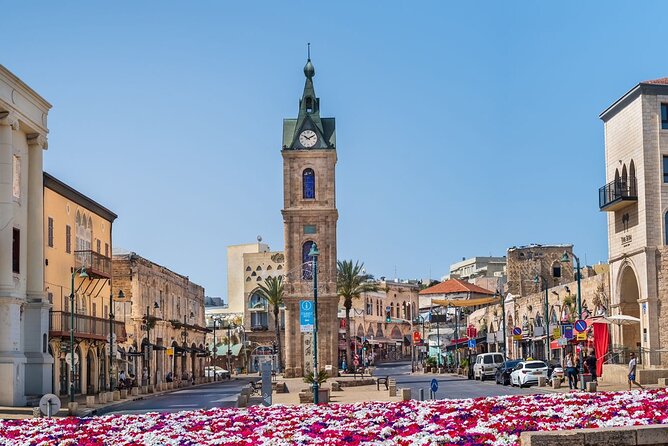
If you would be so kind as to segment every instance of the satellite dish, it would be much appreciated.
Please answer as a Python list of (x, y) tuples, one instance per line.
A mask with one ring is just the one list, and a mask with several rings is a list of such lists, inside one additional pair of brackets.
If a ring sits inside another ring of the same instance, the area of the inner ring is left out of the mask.
[(257, 238), (258, 243), (262, 242), (262, 236), (258, 235)]
[(61, 407), (61, 401), (56, 395), (52, 394), (46, 394), (40, 399), (39, 406), (41, 412), (48, 417), (50, 417), (59, 411)]

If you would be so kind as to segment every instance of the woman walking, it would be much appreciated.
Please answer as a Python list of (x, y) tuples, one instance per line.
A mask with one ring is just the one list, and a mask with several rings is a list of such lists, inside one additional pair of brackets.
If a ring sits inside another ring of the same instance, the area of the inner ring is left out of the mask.
[(570, 389), (577, 389), (577, 379), (576, 377), (577, 371), (575, 367), (575, 364), (572, 353), (568, 353), (565, 358), (563, 367), (566, 371), (567, 376)]

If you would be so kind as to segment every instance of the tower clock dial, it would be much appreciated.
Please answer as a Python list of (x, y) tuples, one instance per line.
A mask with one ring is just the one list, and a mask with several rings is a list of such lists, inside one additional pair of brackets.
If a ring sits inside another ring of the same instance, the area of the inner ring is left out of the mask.
[(317, 134), (312, 130), (304, 130), (299, 136), (299, 141), (303, 147), (308, 148), (314, 147), (318, 140)]

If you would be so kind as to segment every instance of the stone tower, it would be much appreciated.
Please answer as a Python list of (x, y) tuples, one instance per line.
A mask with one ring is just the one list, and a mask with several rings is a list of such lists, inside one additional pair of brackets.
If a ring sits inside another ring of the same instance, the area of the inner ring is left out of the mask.
[(300, 333), (300, 300), (313, 300), (312, 259), (309, 255), (312, 244), (316, 243), (320, 254), (318, 261), (318, 365), (321, 370), (327, 365), (331, 365), (335, 374), (338, 367), (338, 297), (336, 293), (336, 229), (338, 217), (335, 199), (335, 166), (337, 161), (334, 118), (320, 118), (319, 98), (316, 97), (313, 84), (314, 67), (309, 57), (304, 69), (306, 79), (297, 119), (284, 119), (282, 149), (284, 181), (284, 207), (282, 211), (285, 234), (286, 292), (285, 377), (302, 376), (313, 368), (312, 333)]

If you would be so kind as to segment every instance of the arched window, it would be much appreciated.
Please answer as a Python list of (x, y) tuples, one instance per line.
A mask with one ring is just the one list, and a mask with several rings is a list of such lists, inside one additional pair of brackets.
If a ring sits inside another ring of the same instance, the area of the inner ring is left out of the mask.
[(302, 280), (311, 280), (313, 276), (312, 275), (312, 258), (309, 254), (313, 245), (314, 241), (308, 241), (303, 244), (302, 249)]
[(629, 189), (630, 195), (635, 196), (637, 195), (636, 186), (636, 179), (635, 166), (633, 160), (631, 160), (629, 168)]
[(305, 106), (306, 110), (306, 112), (311, 113), (313, 112), (313, 101), (311, 97), (307, 97), (306, 100)]
[(628, 181), (627, 183), (628, 178), (626, 165), (623, 165), (621, 181), (622, 181), (622, 188), (624, 191), (626, 190), (628, 186)]
[(315, 174), (312, 168), (308, 168), (303, 171), (303, 199), (315, 199)]
[(254, 310), (256, 310), (267, 311), (268, 305), (266, 299), (262, 298), (260, 294), (256, 293), (253, 293), (249, 301), (249, 309)]

